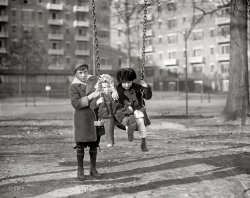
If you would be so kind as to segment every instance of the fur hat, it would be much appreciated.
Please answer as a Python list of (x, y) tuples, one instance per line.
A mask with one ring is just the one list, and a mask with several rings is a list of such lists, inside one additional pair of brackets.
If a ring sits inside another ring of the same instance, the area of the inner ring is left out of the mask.
[(117, 81), (120, 83), (124, 82), (131, 81), (135, 80), (137, 77), (136, 72), (131, 68), (124, 68), (120, 70), (119, 70), (117, 74)]
[(82, 66), (86, 66), (88, 70), (89, 68), (89, 67), (87, 63), (84, 59), (77, 59), (73, 62), (72, 67), (73, 74), (75, 74), (78, 68)]

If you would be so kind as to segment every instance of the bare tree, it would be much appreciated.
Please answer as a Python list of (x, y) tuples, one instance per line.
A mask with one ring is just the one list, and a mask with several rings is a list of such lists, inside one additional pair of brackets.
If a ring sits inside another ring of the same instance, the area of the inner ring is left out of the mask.
[(247, 45), (247, 0), (231, 0), (230, 35), (230, 62), (229, 83), (229, 87), (227, 97), (226, 105), (223, 111), (223, 115), (225, 116), (226, 120), (235, 120), (239, 118), (241, 119), (241, 123), (244, 124), (250, 109), (249, 96), (248, 70)]
[(130, 67), (131, 63), (131, 53), (132, 49), (131, 42), (131, 37), (132, 33), (131, 31), (136, 27), (138, 27), (139, 19), (139, 15), (144, 8), (144, 5), (138, 2), (138, 0), (132, 0), (134, 1), (128, 0), (116, 0), (118, 1), (114, 1), (114, 7), (116, 11), (118, 16), (123, 22), (124, 25), (125, 23), (125, 29), (124, 34), (125, 32), (127, 43), (126, 41), (127, 47), (127, 52), (128, 64)]

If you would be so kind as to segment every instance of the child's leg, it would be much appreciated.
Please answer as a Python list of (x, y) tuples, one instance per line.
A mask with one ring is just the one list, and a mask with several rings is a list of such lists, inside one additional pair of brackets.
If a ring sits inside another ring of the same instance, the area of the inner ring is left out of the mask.
[(125, 116), (122, 121), (122, 124), (125, 125), (126, 129), (126, 131), (128, 134), (128, 139), (129, 141), (133, 141), (134, 137), (134, 131), (135, 131), (137, 127), (136, 120), (134, 115), (129, 115), (131, 116)]
[(79, 180), (83, 180), (85, 179), (84, 174), (83, 159), (84, 161), (84, 148), (77, 148), (77, 160), (78, 168), (77, 177)]
[(112, 118), (108, 119), (104, 119), (104, 125), (106, 137), (107, 146), (110, 147), (114, 145), (114, 125), (115, 127), (114, 119)]
[(139, 134), (141, 138), (142, 142), (141, 143), (141, 149), (143, 152), (147, 152), (148, 151), (146, 143), (146, 129), (144, 121), (144, 118), (137, 118), (136, 121), (138, 128)]
[(101, 177), (101, 176), (96, 169), (96, 165), (97, 153), (97, 147), (90, 147), (89, 151), (90, 159), (90, 175), (97, 178)]

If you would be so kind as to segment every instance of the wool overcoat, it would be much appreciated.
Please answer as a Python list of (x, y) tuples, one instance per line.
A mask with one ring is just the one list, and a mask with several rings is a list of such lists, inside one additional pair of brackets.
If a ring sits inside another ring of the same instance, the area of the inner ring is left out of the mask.
[(143, 112), (145, 125), (150, 125), (150, 121), (148, 117), (146, 112), (145, 103), (144, 99), (148, 100), (151, 99), (152, 95), (152, 90), (150, 86), (146, 87), (144, 87), (136, 83), (132, 83), (132, 86), (127, 90), (122, 87), (121, 82), (117, 87), (117, 91), (119, 96), (117, 108), (115, 116), (118, 121), (121, 122), (124, 117), (133, 114), (127, 107), (131, 105), (134, 110), (139, 110)]
[(69, 87), (69, 95), (71, 103), (74, 109), (73, 114), (73, 124), (74, 138), (75, 142), (92, 142), (97, 140), (97, 129), (94, 125), (94, 121), (98, 119), (97, 118), (95, 110), (96, 106), (95, 105), (91, 105), (91, 101), (88, 100), (87, 96), (95, 91), (94, 85), (95, 85), (97, 81), (97, 77), (95, 76), (89, 76), (86, 82), (87, 83), (83, 83), (76, 78), (72, 82)]

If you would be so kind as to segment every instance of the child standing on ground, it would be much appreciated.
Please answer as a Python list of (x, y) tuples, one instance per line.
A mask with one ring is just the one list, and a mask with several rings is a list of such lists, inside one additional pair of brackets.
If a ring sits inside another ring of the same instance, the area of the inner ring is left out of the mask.
[(85, 60), (76, 60), (73, 65), (73, 69), (74, 77), (73, 81), (69, 87), (69, 95), (72, 105), (74, 109), (73, 116), (73, 121), (74, 139), (76, 144), (75, 148), (77, 149), (77, 161), (78, 167), (77, 178), (80, 180), (85, 180), (83, 164), (84, 158), (84, 149), (89, 147), (90, 163), (90, 175), (97, 178), (101, 176), (96, 169), (97, 147), (99, 147), (100, 139), (100, 135), (98, 135), (98, 127), (94, 126), (94, 122), (97, 118), (95, 110), (90, 106), (90, 102), (94, 99), (98, 97), (100, 93), (96, 91), (94, 87), (97, 81), (97, 77), (88, 74), (89, 67)]
[(145, 107), (145, 101), (142, 99), (151, 99), (152, 95), (152, 91), (150, 87), (144, 80), (140, 80), (139, 85), (133, 82), (137, 77), (137, 76), (134, 70), (130, 68), (124, 68), (119, 70), (117, 74), (117, 79), (118, 83), (117, 90), (119, 97), (118, 101), (124, 108), (117, 109), (116, 116), (117, 120), (124, 124), (126, 126), (126, 130), (128, 134), (128, 140), (133, 142), (135, 128), (138, 128), (139, 134), (141, 138), (141, 149), (144, 153), (148, 151), (146, 143), (146, 126), (150, 124), (150, 121), (147, 115)]

